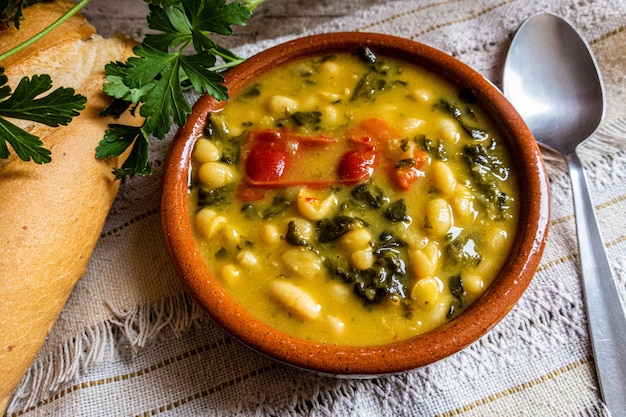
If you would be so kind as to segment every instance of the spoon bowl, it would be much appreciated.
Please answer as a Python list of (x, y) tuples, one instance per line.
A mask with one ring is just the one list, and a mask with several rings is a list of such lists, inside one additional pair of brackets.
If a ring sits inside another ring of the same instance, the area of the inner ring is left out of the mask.
[(597, 64), (588, 45), (572, 26), (560, 17), (546, 13), (540, 13), (531, 17), (520, 26), (512, 42), (506, 59), (503, 77), (504, 94), (518, 111), (540, 143), (562, 154), (567, 162), (572, 184), (583, 285), (593, 352), (602, 399), (614, 417), (626, 416), (626, 318), (612, 273), (589, 194), (582, 164), (576, 152), (581, 145), (594, 134), (603, 119), (605, 109), (604, 88)]
[(595, 60), (586, 43), (571, 25), (557, 16), (546, 13), (540, 13), (527, 20), (520, 26), (507, 56), (504, 74), (504, 93), (524, 119), (539, 142), (563, 154), (571, 153), (597, 130), (603, 118), (605, 109), (604, 88)]

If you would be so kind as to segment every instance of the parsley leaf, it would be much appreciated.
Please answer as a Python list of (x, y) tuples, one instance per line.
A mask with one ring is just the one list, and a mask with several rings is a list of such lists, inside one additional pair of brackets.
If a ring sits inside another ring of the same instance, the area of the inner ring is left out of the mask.
[(148, 136), (141, 127), (128, 126), (116, 124), (117, 125), (109, 125), (110, 129), (106, 131), (102, 142), (106, 142), (109, 146), (99, 146), (96, 153), (96, 158), (106, 158), (121, 155), (128, 147), (132, 145), (131, 151), (128, 157), (121, 167), (114, 169), (113, 173), (119, 178), (134, 174), (143, 175), (148, 175), (152, 173), (152, 169), (148, 161), (148, 148), (149, 140)]
[(208, 40), (209, 36), (208, 33), (212, 32), (224, 35), (232, 35), (231, 25), (244, 25), (246, 20), (251, 16), (249, 10), (238, 3), (225, 4), (225, 2), (212, 2), (204, 3), (191, 0), (182, 1), (190, 16), (194, 16), (192, 23), (194, 36), (205, 36)]
[[(191, 105), (183, 94), (190, 87), (200, 94), (207, 93), (219, 100), (229, 99), (221, 72), (239, 63), (243, 60), (226, 48), (221, 47), (212, 40), (212, 34), (232, 35), (232, 25), (244, 25), (254, 9), (263, 0), (249, 0), (242, 3), (223, 0), (146, 0), (149, 4), (148, 26), (154, 33), (147, 34), (141, 45), (134, 48), (134, 55), (125, 62), (110, 63), (105, 68), (107, 81), (103, 87), (104, 91), (116, 99), (102, 114), (121, 114), (120, 109), (134, 112), (137, 107), (144, 120), (143, 125), (135, 129), (122, 125), (111, 125), (96, 150), (96, 156), (101, 158), (123, 153), (128, 147), (133, 146), (128, 160), (113, 173), (119, 178), (135, 174), (144, 175), (152, 172), (148, 156), (148, 143), (151, 136), (162, 140), (172, 127), (172, 122), (182, 127), (191, 111)], [(191, 45), (194, 51), (189, 51)]]
[(60, 87), (46, 95), (43, 94), (52, 89), (52, 81), (49, 75), (35, 75), (30, 78), (26, 77), (22, 78), (13, 92), (8, 84), (8, 78), (3, 67), (0, 67), (0, 158), (8, 158), (10, 152), (7, 145), (7, 141), (20, 158), (25, 161), (31, 160), (38, 164), (51, 162), (50, 156), (51, 152), (43, 147), (43, 143), (38, 137), (23, 130), (5, 118), (27, 120), (53, 127), (69, 124), (73, 117), (77, 116), (79, 110), (85, 109), (86, 97), (75, 93), (74, 89)]
[[(103, 91), (110, 96), (117, 99), (119, 106), (125, 109), (130, 108), (133, 103), (135, 104), (139, 102), (142, 96), (146, 94), (153, 86), (152, 82), (138, 88), (134, 88), (124, 83), (128, 73), (128, 64), (120, 62), (112, 62), (104, 66), (107, 77), (107, 83), (103, 84)], [(106, 111), (107, 115), (110, 112), (118, 116), (124, 112), (111, 112), (111, 107), (117, 107), (112, 103)], [(124, 107), (118, 102), (127, 102)]]

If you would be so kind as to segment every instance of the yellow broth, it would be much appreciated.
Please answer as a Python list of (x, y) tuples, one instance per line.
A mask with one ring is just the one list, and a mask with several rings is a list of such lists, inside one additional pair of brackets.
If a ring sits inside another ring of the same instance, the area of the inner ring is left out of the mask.
[(484, 114), (471, 92), (460, 90), (429, 70), (365, 51), (353, 54), (337, 54), (298, 61), (274, 69), (230, 99), (222, 111), (211, 115), (193, 153), (190, 214), (199, 247), (212, 273), (243, 307), (273, 326), (300, 338), (341, 345), (375, 345), (405, 339), (428, 331), (454, 318), (486, 290), (508, 257), (517, 230), (518, 188), (510, 157), (492, 122)]

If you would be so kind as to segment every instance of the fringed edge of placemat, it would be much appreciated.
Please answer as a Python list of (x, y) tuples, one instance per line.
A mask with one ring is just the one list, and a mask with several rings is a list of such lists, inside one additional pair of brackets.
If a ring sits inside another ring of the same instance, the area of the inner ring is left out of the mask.
[(38, 406), (47, 404), (69, 393), (61, 390), (62, 386), (77, 379), (92, 367), (100, 364), (116, 355), (135, 355), (142, 349), (157, 341), (159, 336), (167, 332), (179, 337), (194, 328), (202, 326), (209, 319), (198, 305), (192, 301), (188, 295), (184, 294), (160, 300), (152, 304), (135, 306), (128, 310), (120, 310), (108, 305), (113, 316), (108, 320), (92, 325), (73, 338), (68, 340), (47, 355), (38, 357), (26, 373), (7, 408), (6, 416), (19, 416)]

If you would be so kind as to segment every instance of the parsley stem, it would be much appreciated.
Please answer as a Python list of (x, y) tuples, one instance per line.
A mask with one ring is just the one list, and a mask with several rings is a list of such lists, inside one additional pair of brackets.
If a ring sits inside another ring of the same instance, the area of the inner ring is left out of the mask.
[(74, 15), (92, 0), (82, 0), (79, 2), (58, 19), (49, 26), (36, 35), (19, 45), (5, 52), (0, 55), (0, 62), (12, 55), (26, 48), (35, 42), (42, 38), (55, 29), (67, 20)]
[(225, 62), (242, 62), (243, 60), (242, 58), (236, 55), (229, 50), (226, 51), (226, 53), (221, 51), (220, 48), (212, 48), (210, 51), (216, 56), (218, 56), (222, 58)]
[(243, 2), (250, 12), (252, 12), (261, 4), (265, 2), (265, 0), (244, 0)]
[(220, 72), (236, 66), (243, 62), (245, 59), (241, 58), (239, 59), (230, 61), (220, 65), (214, 66), (208, 69), (212, 70), (210, 71)]

